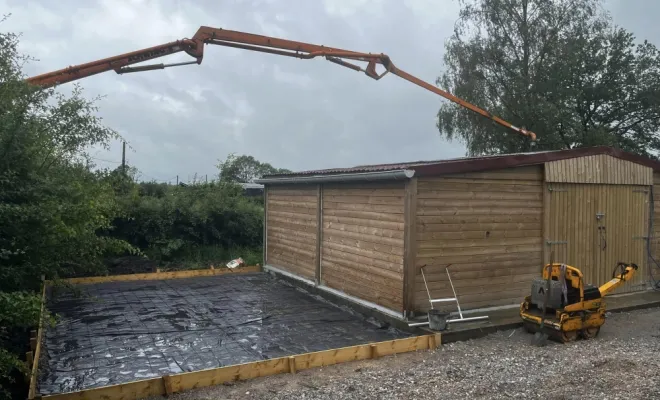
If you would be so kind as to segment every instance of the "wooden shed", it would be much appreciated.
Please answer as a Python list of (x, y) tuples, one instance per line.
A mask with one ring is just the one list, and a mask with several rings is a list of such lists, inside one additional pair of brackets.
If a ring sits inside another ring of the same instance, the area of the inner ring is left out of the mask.
[(645, 290), (648, 286), (649, 269), (658, 265), (648, 260), (657, 253), (655, 237), (660, 225), (660, 207), (653, 208), (654, 184), (657, 199), (660, 194), (660, 163), (649, 159), (608, 147), (595, 147), (569, 150), (320, 170), (264, 177), (259, 183), (265, 184), (264, 264), (266, 269), (288, 276), (404, 319), (429, 308), (428, 296), (420, 271), (422, 267), (433, 297), (453, 297), (445, 270), (447, 264), (463, 309), (481, 309), (518, 304), (529, 291), (532, 279), (539, 276), (543, 264), (550, 261), (568, 263), (581, 269), (588, 283), (600, 285), (608, 279), (618, 261), (633, 262), (641, 267), (633, 281), (618, 289), (616, 293)]

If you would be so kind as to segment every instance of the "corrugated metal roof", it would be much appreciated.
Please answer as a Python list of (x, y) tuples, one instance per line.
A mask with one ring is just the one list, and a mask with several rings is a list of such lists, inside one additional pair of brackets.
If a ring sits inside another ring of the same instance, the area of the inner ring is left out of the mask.
[(451, 163), (461, 161), (473, 161), (489, 159), (494, 159), (504, 157), (509, 157), (522, 154), (526, 155), (548, 153), (553, 151), (545, 151), (543, 152), (514, 153), (503, 155), (490, 155), (475, 157), (463, 157), (457, 158), (436, 160), (403, 162), (387, 164), (382, 164), (360, 165), (352, 167), (311, 170), (297, 172), (288, 175), (309, 175), (322, 174), (343, 173), (366, 172), (386, 171), (404, 169), (414, 169), (421, 166), (436, 165), (446, 163)]
[(425, 161), (419, 161), (385, 164), (363, 165), (345, 168), (335, 168), (303, 171), (286, 174), (265, 175), (264, 179), (279, 177), (289, 177), (317, 175), (360, 173), (409, 169), (415, 170), (417, 175), (432, 175), (446, 173), (456, 173), (540, 164), (550, 161), (600, 154), (604, 154), (649, 166), (655, 170), (660, 170), (660, 162), (610, 147), (601, 146), (595, 147), (550, 151), (543, 151), (497, 155), (493, 155)]

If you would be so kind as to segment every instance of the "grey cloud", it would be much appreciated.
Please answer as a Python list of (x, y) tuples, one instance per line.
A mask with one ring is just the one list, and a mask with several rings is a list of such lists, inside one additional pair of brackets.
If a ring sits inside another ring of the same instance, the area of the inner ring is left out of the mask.
[[(202, 65), (120, 76), (111, 72), (79, 81), (89, 95), (104, 94), (100, 112), (107, 124), (120, 132), (132, 145), (127, 159), (149, 178), (166, 179), (179, 175), (184, 181), (195, 173), (215, 175), (215, 164), (232, 152), (251, 155), (277, 166), (296, 170), (460, 156), (464, 154), (463, 144), (441, 140), (435, 127), (435, 115), (442, 98), (391, 75), (377, 81), (323, 60), (300, 60), (207, 45)], [(23, 31), (24, 51), (38, 54), (40, 61), (27, 67), (30, 75), (174, 40), (191, 36), (201, 24), (362, 51), (387, 53), (399, 67), (432, 83), (442, 70), (443, 42), (451, 35), (458, 9), (455, 1), (443, 0), (245, 1), (179, 0), (121, 2), (117, 0), (75, 1), (0, 0), (0, 7), (14, 14), (3, 30)], [(612, 0), (609, 6), (624, 25), (649, 12)], [(99, 152), (96, 157), (120, 161), (120, 143), (114, 143), (110, 153)], [(656, 27), (643, 31), (649, 35), (659, 35)], [(188, 60), (183, 54), (164, 61)]]

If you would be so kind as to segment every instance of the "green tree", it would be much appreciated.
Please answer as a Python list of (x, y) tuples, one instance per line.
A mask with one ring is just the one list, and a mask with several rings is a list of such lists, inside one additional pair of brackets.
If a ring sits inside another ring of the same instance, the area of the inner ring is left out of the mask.
[(92, 171), (93, 163), (86, 150), (93, 146), (107, 146), (110, 140), (117, 137), (115, 132), (105, 127), (95, 113), (94, 101), (85, 100), (79, 87), (74, 86), (71, 95), (66, 96), (51, 89), (36, 88), (24, 83), (21, 67), (27, 59), (17, 52), (18, 37), (13, 34), (0, 33), (0, 397), (9, 395), (8, 385), (16, 381), (17, 371), (24, 364), (15, 356), (18, 352), (23, 360), (25, 349), (15, 348), (17, 337), (23, 346), (27, 335), (25, 331), (37, 323), (40, 298), (38, 294), (42, 274), (48, 278), (97, 273), (104, 267), (101, 261), (104, 254), (132, 249), (124, 242), (97, 233), (107, 229), (118, 210), (113, 188), (105, 173)]
[[(442, 88), (503, 118), (513, 124), (533, 131), (539, 135), (534, 150), (563, 149), (597, 145), (608, 145), (651, 157), (660, 147), (657, 131), (660, 126), (660, 54), (654, 45), (646, 41), (638, 43), (630, 32), (614, 25), (599, 0), (462, 0), (460, 15), (453, 35), (446, 44), (445, 71), (435, 82)], [(532, 143), (527, 138), (514, 134), (484, 118), (452, 103), (446, 103), (439, 108), (437, 124), (441, 135), (448, 139), (459, 139), (466, 142), (469, 154), (493, 154), (528, 151), (534, 149)]]
[(249, 183), (265, 175), (280, 173), (287, 173), (291, 171), (277, 168), (268, 163), (263, 163), (257, 160), (252, 156), (245, 155), (237, 156), (234, 154), (230, 154), (225, 161), (221, 161), (218, 165), (220, 180), (226, 182)]

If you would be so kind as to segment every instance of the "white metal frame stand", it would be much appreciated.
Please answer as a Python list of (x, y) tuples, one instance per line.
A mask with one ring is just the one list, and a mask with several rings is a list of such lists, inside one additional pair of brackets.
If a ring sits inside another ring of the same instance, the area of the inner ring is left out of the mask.
[[(450, 298), (443, 298), (433, 299), (430, 292), (425, 276), (424, 271), (424, 265), (421, 269), (421, 271), (429, 300), (431, 309), (434, 309), (434, 304), (437, 303), (451, 302), (455, 302), (459, 313), (459, 318), (449, 319), (445, 322), (449, 323), (468, 322), (488, 319), (488, 316), (464, 317), (461, 309), (457, 295), (450, 276), (448, 268), (451, 264), (445, 268), (452, 290), (454, 297)], [(415, 326), (424, 326), (430, 324), (427, 320), (426, 322), (412, 323), (408, 325), (412, 327)]]

